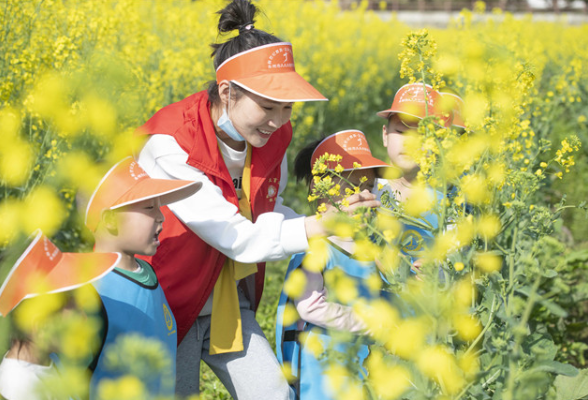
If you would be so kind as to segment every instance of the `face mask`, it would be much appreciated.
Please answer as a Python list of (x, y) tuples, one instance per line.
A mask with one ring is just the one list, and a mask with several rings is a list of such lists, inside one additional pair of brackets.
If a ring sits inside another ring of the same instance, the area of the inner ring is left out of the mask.
[[(224, 132), (228, 134), (230, 138), (236, 141), (241, 142), (246, 141), (239, 133), (235, 128), (233, 124), (228, 115), (226, 108), (223, 108), (223, 112), (221, 116), (217, 122), (217, 124)], [(229, 105), (230, 103), (230, 85), (229, 87)]]

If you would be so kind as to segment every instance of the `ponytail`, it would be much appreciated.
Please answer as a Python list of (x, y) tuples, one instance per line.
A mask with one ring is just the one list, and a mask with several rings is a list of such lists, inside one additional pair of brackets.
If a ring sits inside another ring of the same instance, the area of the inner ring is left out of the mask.
[[(226, 7), (216, 13), (220, 15), (218, 26), (219, 34), (226, 33), (238, 30), (239, 34), (225, 42), (211, 44), (213, 61), (215, 70), (227, 59), (237, 54), (250, 49), (268, 44), (282, 42), (279, 38), (264, 31), (255, 28), (255, 15), (258, 10), (256, 6), (251, 3), (251, 0), (232, 0)], [(218, 85), (216, 80), (209, 83), (208, 92), (208, 96), (212, 104), (217, 104), (221, 101), (218, 92)]]

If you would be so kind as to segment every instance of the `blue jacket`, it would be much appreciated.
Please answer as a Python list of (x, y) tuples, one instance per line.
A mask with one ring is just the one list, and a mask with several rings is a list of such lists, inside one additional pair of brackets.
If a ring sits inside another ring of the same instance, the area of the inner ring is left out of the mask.
[[(277, 358), (282, 365), (289, 363), (296, 381), (293, 386), (297, 399), (334, 399), (334, 394), (329, 389), (324, 375), (325, 365), (320, 359), (325, 353), (316, 358), (305, 346), (306, 341), (302, 343), (299, 336), (300, 332), (309, 332), (306, 340), (319, 339), (325, 349), (333, 350), (350, 355), (350, 361), (360, 368), (369, 353), (369, 347), (365, 344), (368, 339), (356, 336), (349, 342), (335, 342), (327, 330), (305, 322), (302, 331), (298, 330), (298, 322), (285, 327), (283, 322), (285, 306), (294, 302), (282, 291), (278, 305), (276, 325), (276, 346)], [(325, 271), (339, 269), (347, 276), (355, 280), (360, 298), (372, 298), (373, 296), (366, 284), (366, 280), (370, 275), (378, 273), (374, 262), (363, 262), (353, 259), (348, 252), (329, 242), (328, 250), (329, 254)], [(286, 280), (296, 268), (301, 266), (305, 253), (298, 253), (291, 258), (286, 275)]]

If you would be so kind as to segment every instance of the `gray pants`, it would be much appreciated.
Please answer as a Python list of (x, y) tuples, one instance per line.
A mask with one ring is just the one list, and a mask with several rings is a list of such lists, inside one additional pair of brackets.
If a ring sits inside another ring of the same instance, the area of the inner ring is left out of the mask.
[(177, 361), (176, 395), (184, 397), (199, 393), (200, 367), (200, 360), (204, 361), (217, 376), (235, 400), (282, 400), (293, 399), (294, 395), (287, 383), (279, 364), (264, 334), (256, 320), (253, 311), (241, 308), (241, 313), (244, 350), (239, 352), (209, 355), (210, 335), (210, 315), (198, 317), (178, 348)]

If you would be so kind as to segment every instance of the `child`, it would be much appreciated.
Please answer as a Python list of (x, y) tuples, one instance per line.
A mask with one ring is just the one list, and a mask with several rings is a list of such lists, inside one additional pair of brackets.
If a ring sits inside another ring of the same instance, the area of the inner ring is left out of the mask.
[[(397, 202), (405, 202), (412, 194), (413, 183), (419, 171), (419, 166), (405, 153), (405, 145), (407, 138), (407, 133), (416, 131), (419, 121), (428, 115), (438, 117), (444, 124), (449, 125), (453, 119), (453, 111), (443, 112), (444, 106), (448, 103), (443, 101), (443, 96), (428, 85), (422, 83), (406, 84), (398, 90), (389, 109), (378, 112), (377, 115), (388, 120), (382, 129), (383, 145), (387, 148), (387, 152), (392, 164), (401, 170), (402, 176), (394, 180), (378, 179), (375, 192), (380, 198), (385, 191), (390, 193)], [(426, 244), (432, 240), (433, 235), (432, 231), (438, 227), (437, 215), (431, 212), (426, 212), (419, 217), (430, 229), (405, 223), (399, 241), (402, 253), (410, 257), (411, 264), (417, 268), (420, 263), (420, 256)], [(442, 195), (431, 190), (430, 195), (432, 199), (440, 199)]]
[(177, 339), (175, 320), (153, 269), (146, 261), (140, 260), (134, 255), (153, 256), (159, 245), (158, 236), (162, 230), (164, 219), (160, 206), (191, 196), (200, 189), (201, 183), (176, 180), (151, 179), (135, 160), (129, 157), (117, 164), (105, 175), (90, 199), (86, 213), (86, 224), (94, 233), (96, 252), (119, 252), (122, 260), (114, 271), (93, 284), (102, 301), (105, 332), (100, 353), (92, 363), (93, 372), (90, 388), (90, 399), (95, 398), (98, 386), (103, 379), (120, 377), (122, 373), (108, 368), (104, 355), (123, 335), (136, 334), (162, 343), (171, 362), (168, 369), (155, 371), (156, 375), (144, 383), (152, 396), (173, 396), (175, 392), (175, 362)]
[[(331, 399), (336, 395), (326, 384), (324, 368), (319, 359), (305, 346), (310, 340), (319, 339), (325, 348), (331, 341), (330, 329), (358, 334), (366, 333), (366, 325), (353, 313), (352, 304), (343, 304), (331, 301), (327, 296), (328, 287), (321, 273), (313, 273), (301, 267), (307, 282), (303, 295), (296, 299), (292, 299), (283, 291), (280, 297), (277, 315), (276, 338), (276, 347), (278, 358), (281, 364), (290, 363), (297, 382), (293, 385), (298, 399)], [(390, 165), (373, 157), (364, 134), (354, 129), (336, 133), (318, 142), (313, 142), (299, 153), (295, 162), (295, 174), (299, 180), (304, 178), (312, 188), (314, 184), (312, 172), (315, 161), (326, 152), (330, 154), (343, 156), (340, 164), (343, 168), (342, 174), (347, 181), (334, 178), (334, 183), (340, 185), (340, 193), (345, 193), (346, 188), (352, 189), (356, 186), (362, 189), (372, 190), (379, 169)], [(354, 242), (348, 238), (332, 236), (327, 239), (328, 258), (324, 268), (325, 274), (336, 271), (353, 280), (358, 290), (360, 298), (369, 298), (374, 296), (367, 286), (367, 279), (378, 273), (374, 262), (360, 261), (354, 257)], [(337, 344), (336, 349), (342, 352), (355, 351), (360, 365), (369, 353), (367, 345), (354, 341)], [(287, 304), (293, 304), (300, 315), (300, 320), (290, 326), (284, 326), (284, 314)], [(306, 253), (299, 253), (292, 257), (287, 271), (286, 280), (296, 269), (300, 268)], [(309, 332), (307, 337), (300, 339), (299, 332)], [(329, 169), (334, 171), (335, 165), (329, 164)], [(354, 163), (359, 163), (362, 167), (354, 168)]]
[[(162, 357), (166, 357), (170, 364), (141, 377), (150, 396), (173, 396), (175, 391), (175, 360), (177, 337), (174, 318), (153, 270), (149, 264), (135, 258), (135, 255), (153, 255), (159, 245), (158, 236), (162, 229), (163, 217), (159, 206), (191, 196), (200, 189), (202, 184), (190, 181), (150, 179), (133, 159), (129, 157), (116, 164), (103, 178), (90, 199), (86, 213), (86, 225), (93, 231), (95, 239), (95, 255), (102, 252), (119, 253), (116, 269), (91, 283), (101, 300), (100, 317), (102, 321), (101, 343), (98, 352), (89, 364), (92, 374), (90, 384), (90, 399), (96, 399), (99, 385), (106, 378), (115, 379), (130, 371), (114, 370), (107, 364), (105, 354), (115, 348), (116, 342), (128, 334), (136, 334), (151, 342), (160, 344), (162, 348)], [(53, 358), (59, 367), (65, 355), (58, 353)], [(137, 365), (137, 369), (145, 370), (146, 365)], [(54, 257), (56, 248), (47, 253)], [(63, 290), (68, 289), (69, 285), (63, 284)], [(32, 259), (31, 264), (38, 263), (37, 259)]]
[[(41, 346), (37, 336), (42, 330), (41, 324), (59, 312), (63, 312), (66, 299), (62, 292), (71, 291), (87, 283), (101, 278), (117, 265), (121, 256), (114, 253), (63, 253), (46, 237), (39, 231), (26, 249), (16, 262), (0, 288), (0, 315), (13, 318), (11, 346), (0, 364), (0, 395), (9, 400), (32, 400), (46, 397), (40, 395), (48, 390), (43, 385), (46, 379), (56, 376), (56, 370), (50, 356), (48, 346)], [(56, 305), (47, 312), (30, 313), (36, 307), (30, 301), (35, 301)], [(30, 329), (20, 328), (23, 318)], [(38, 290), (40, 284), (43, 291)]]

